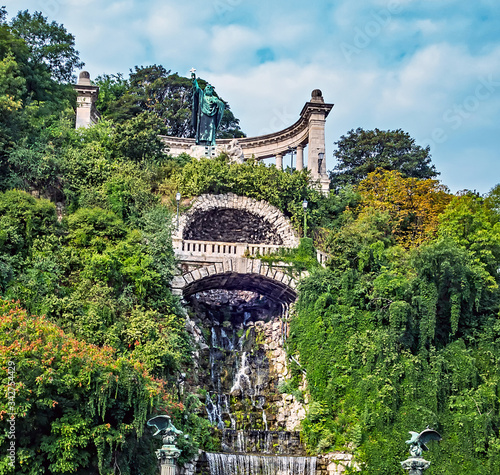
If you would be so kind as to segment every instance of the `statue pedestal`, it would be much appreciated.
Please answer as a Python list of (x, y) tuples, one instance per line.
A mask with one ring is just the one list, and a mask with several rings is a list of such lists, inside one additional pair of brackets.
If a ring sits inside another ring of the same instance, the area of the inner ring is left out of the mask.
[(222, 153), (226, 153), (230, 157), (231, 162), (238, 163), (243, 163), (244, 159), (244, 155), (241, 147), (237, 139), (233, 139), (226, 145), (217, 145), (213, 146), (197, 145), (193, 145), (190, 147), (189, 154), (191, 156), (198, 159), (203, 158), (214, 158), (218, 156)]
[(408, 470), (410, 475), (422, 475), (424, 471), (430, 466), (431, 462), (427, 461), (422, 457), (411, 457), (401, 463), (404, 470)]
[(160, 475), (175, 475), (176, 471), (176, 465), (175, 460), (180, 456), (181, 450), (176, 448), (175, 445), (163, 445), (162, 448), (156, 451), (156, 455), (160, 462)]

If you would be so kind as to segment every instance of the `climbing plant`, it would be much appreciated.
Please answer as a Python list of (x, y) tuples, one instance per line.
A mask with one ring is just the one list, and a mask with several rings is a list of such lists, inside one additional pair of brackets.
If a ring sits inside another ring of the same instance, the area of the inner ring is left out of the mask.
[(499, 470), (499, 441), (498, 392), (500, 388), (499, 355), (500, 336), (498, 286), (498, 274), (492, 263), (498, 263), (496, 245), (498, 216), (489, 202), (471, 194), (454, 197), (438, 216), (436, 231), (420, 245), (407, 248), (397, 239), (398, 221), (391, 220), (390, 209), (375, 209), (371, 214), (346, 212), (343, 225), (336, 232), (330, 248), (335, 251), (328, 268), (314, 270), (309, 278), (302, 281), (287, 349), (298, 357), (306, 372), (311, 402), (303, 427), (304, 436), (312, 453), (340, 449), (354, 452), (364, 473), (392, 474), (399, 470), (399, 463), (406, 456), (404, 441), (408, 430), (420, 430), (429, 425), (443, 433), (443, 443), (432, 448), (430, 473), (493, 473)]
[[(147, 372), (145, 365), (135, 358), (117, 356), (111, 347), (98, 347), (73, 338), (43, 317), (31, 316), (14, 302), (0, 300), (0, 378), (3, 388), (7, 387), (8, 372), (10, 367), (15, 389), (15, 440), (15, 468), (10, 466), (5, 449), (1, 452), (0, 471), (5, 474), (66, 473), (88, 470), (104, 474), (118, 470), (122, 473), (137, 473), (154, 469), (155, 459), (143, 457), (143, 449), (152, 453), (154, 449), (151, 438), (143, 434), (148, 415), (155, 411), (170, 412), (181, 407), (170, 394), (164, 382), (154, 378)], [(4, 424), (12, 411), (7, 402), (6, 391), (1, 391), (0, 416)], [(0, 432), (0, 443), (3, 449), (9, 444), (8, 431)]]

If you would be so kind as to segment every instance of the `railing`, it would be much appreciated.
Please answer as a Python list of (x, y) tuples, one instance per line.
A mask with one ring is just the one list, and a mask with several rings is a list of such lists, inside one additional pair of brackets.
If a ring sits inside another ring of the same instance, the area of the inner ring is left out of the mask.
[[(189, 240), (174, 239), (173, 243), (175, 252), (179, 255), (180, 258), (195, 257), (221, 256), (234, 257), (253, 257), (270, 255), (279, 251), (283, 246), (278, 245), (262, 244), (237, 243)], [(324, 266), (330, 255), (318, 250), (316, 254), (318, 262)]]
[(209, 255), (226, 255), (232, 257), (254, 257), (258, 255), (268, 255), (277, 252), (282, 246), (277, 245), (263, 244), (234, 243), (191, 240), (174, 240), (174, 249), (181, 255), (188, 255), (194, 257), (201, 257)]

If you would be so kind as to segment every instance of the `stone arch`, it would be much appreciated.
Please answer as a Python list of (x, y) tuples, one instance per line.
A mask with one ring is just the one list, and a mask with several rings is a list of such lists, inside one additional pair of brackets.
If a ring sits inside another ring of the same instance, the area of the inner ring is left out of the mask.
[(246, 197), (229, 193), (216, 195), (204, 194), (195, 200), (190, 210), (179, 217), (179, 226), (173, 236), (174, 240), (187, 240), (233, 242), (245, 242), (253, 244), (272, 244), (291, 248), (298, 247), (299, 239), (288, 218), (277, 208), (264, 201), (259, 201)]
[(286, 303), (292, 303), (297, 298), (297, 280), (288, 273), (285, 268), (270, 267), (259, 259), (239, 258), (234, 258), (200, 267), (175, 277), (172, 284), (174, 294), (181, 295), (186, 299), (199, 292), (213, 289), (246, 290), (256, 292), (276, 301)]

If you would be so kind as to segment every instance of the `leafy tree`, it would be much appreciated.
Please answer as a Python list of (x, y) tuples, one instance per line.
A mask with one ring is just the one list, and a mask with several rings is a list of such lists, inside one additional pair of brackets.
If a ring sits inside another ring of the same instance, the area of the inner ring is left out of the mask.
[(130, 160), (137, 162), (152, 162), (159, 164), (166, 159), (165, 148), (165, 144), (158, 136), (165, 133), (166, 129), (162, 121), (154, 114), (146, 112), (142, 113), (130, 119), (123, 123), (117, 125), (114, 135), (114, 149), (115, 153), (120, 154)]
[(21, 12), (11, 21), (12, 30), (17, 36), (25, 41), (29, 49), (30, 55), (30, 63), (32, 63), (34, 71), (39, 71), (39, 66), (44, 65), (50, 73), (51, 77), (58, 82), (74, 82), (73, 72), (75, 68), (82, 68), (84, 64), (79, 58), (79, 53), (75, 49), (75, 38), (62, 26), (53, 21), (49, 23), (46, 17), (43, 16), (41, 12), (36, 12), (32, 15), (26, 10)]
[(109, 107), (113, 107), (116, 102), (127, 92), (128, 86), (128, 81), (124, 78), (122, 73), (116, 74), (104, 74), (99, 76), (95, 79), (94, 83), (99, 86), (99, 92), (95, 107), (100, 111), (103, 116), (111, 117), (111, 111), (108, 110)]
[[(42, 317), (29, 316), (14, 303), (0, 300), (0, 357), (2, 361), (0, 376), (3, 386), (7, 387), (9, 369), (16, 384), (16, 463), (13, 469), (8, 463), (5, 448), (9, 442), (7, 430), (0, 433), (0, 443), (4, 449), (0, 463), (2, 473), (30, 474), (37, 473), (68, 473), (75, 472), (110, 473), (118, 467), (122, 474), (154, 472), (156, 464), (152, 457), (142, 457), (142, 452), (154, 453), (154, 445), (150, 436), (143, 436), (146, 420), (151, 411), (171, 412), (182, 406), (174, 402), (163, 381), (153, 378), (136, 358), (117, 356), (112, 348), (99, 348), (75, 339)], [(4, 391), (0, 400), (0, 413), (4, 420), (10, 412)]]
[(339, 188), (347, 184), (357, 184), (378, 168), (399, 171), (403, 177), (409, 177), (426, 179), (436, 177), (438, 173), (432, 165), (429, 146), (424, 148), (415, 144), (415, 140), (407, 133), (400, 129), (391, 131), (382, 131), (378, 129), (369, 132), (360, 128), (350, 131), (337, 142), (337, 150), (333, 153), (338, 162), (330, 174), (332, 188)]
[(63, 111), (70, 109), (72, 115), (76, 99), (72, 86), (58, 82), (71, 79), (71, 70), (82, 65), (78, 59), (78, 53), (74, 49), (74, 38), (61, 26), (51, 23), (39, 13), (32, 15), (25, 11), (18, 14), (9, 25), (4, 22), (0, 24), (0, 67), (2, 71), (0, 82), (0, 105), (3, 109), (0, 120), (0, 190), (15, 187), (30, 190), (44, 188), (50, 189), (49, 194), (56, 194), (58, 166), (57, 154), (52, 151), (50, 141), (45, 132)]
[[(19, 111), (22, 107), (22, 100), (25, 90), (25, 79), (19, 75), (19, 66), (12, 53), (9, 52), (0, 62), (0, 160), (0, 164), (4, 161), (1, 157), (5, 155), (6, 150), (14, 145), (14, 140), (19, 133), (20, 123), (20, 115)], [(5, 164), (4, 169), (2, 175), (7, 172)]]
[(414, 247), (434, 236), (437, 231), (439, 217), (451, 199), (447, 189), (436, 180), (428, 179), (406, 178), (398, 171), (384, 171), (379, 169), (369, 175), (359, 183), (357, 189), (361, 196), (361, 213), (372, 213), (373, 209), (388, 213), (390, 225), (398, 243), (406, 247)]

